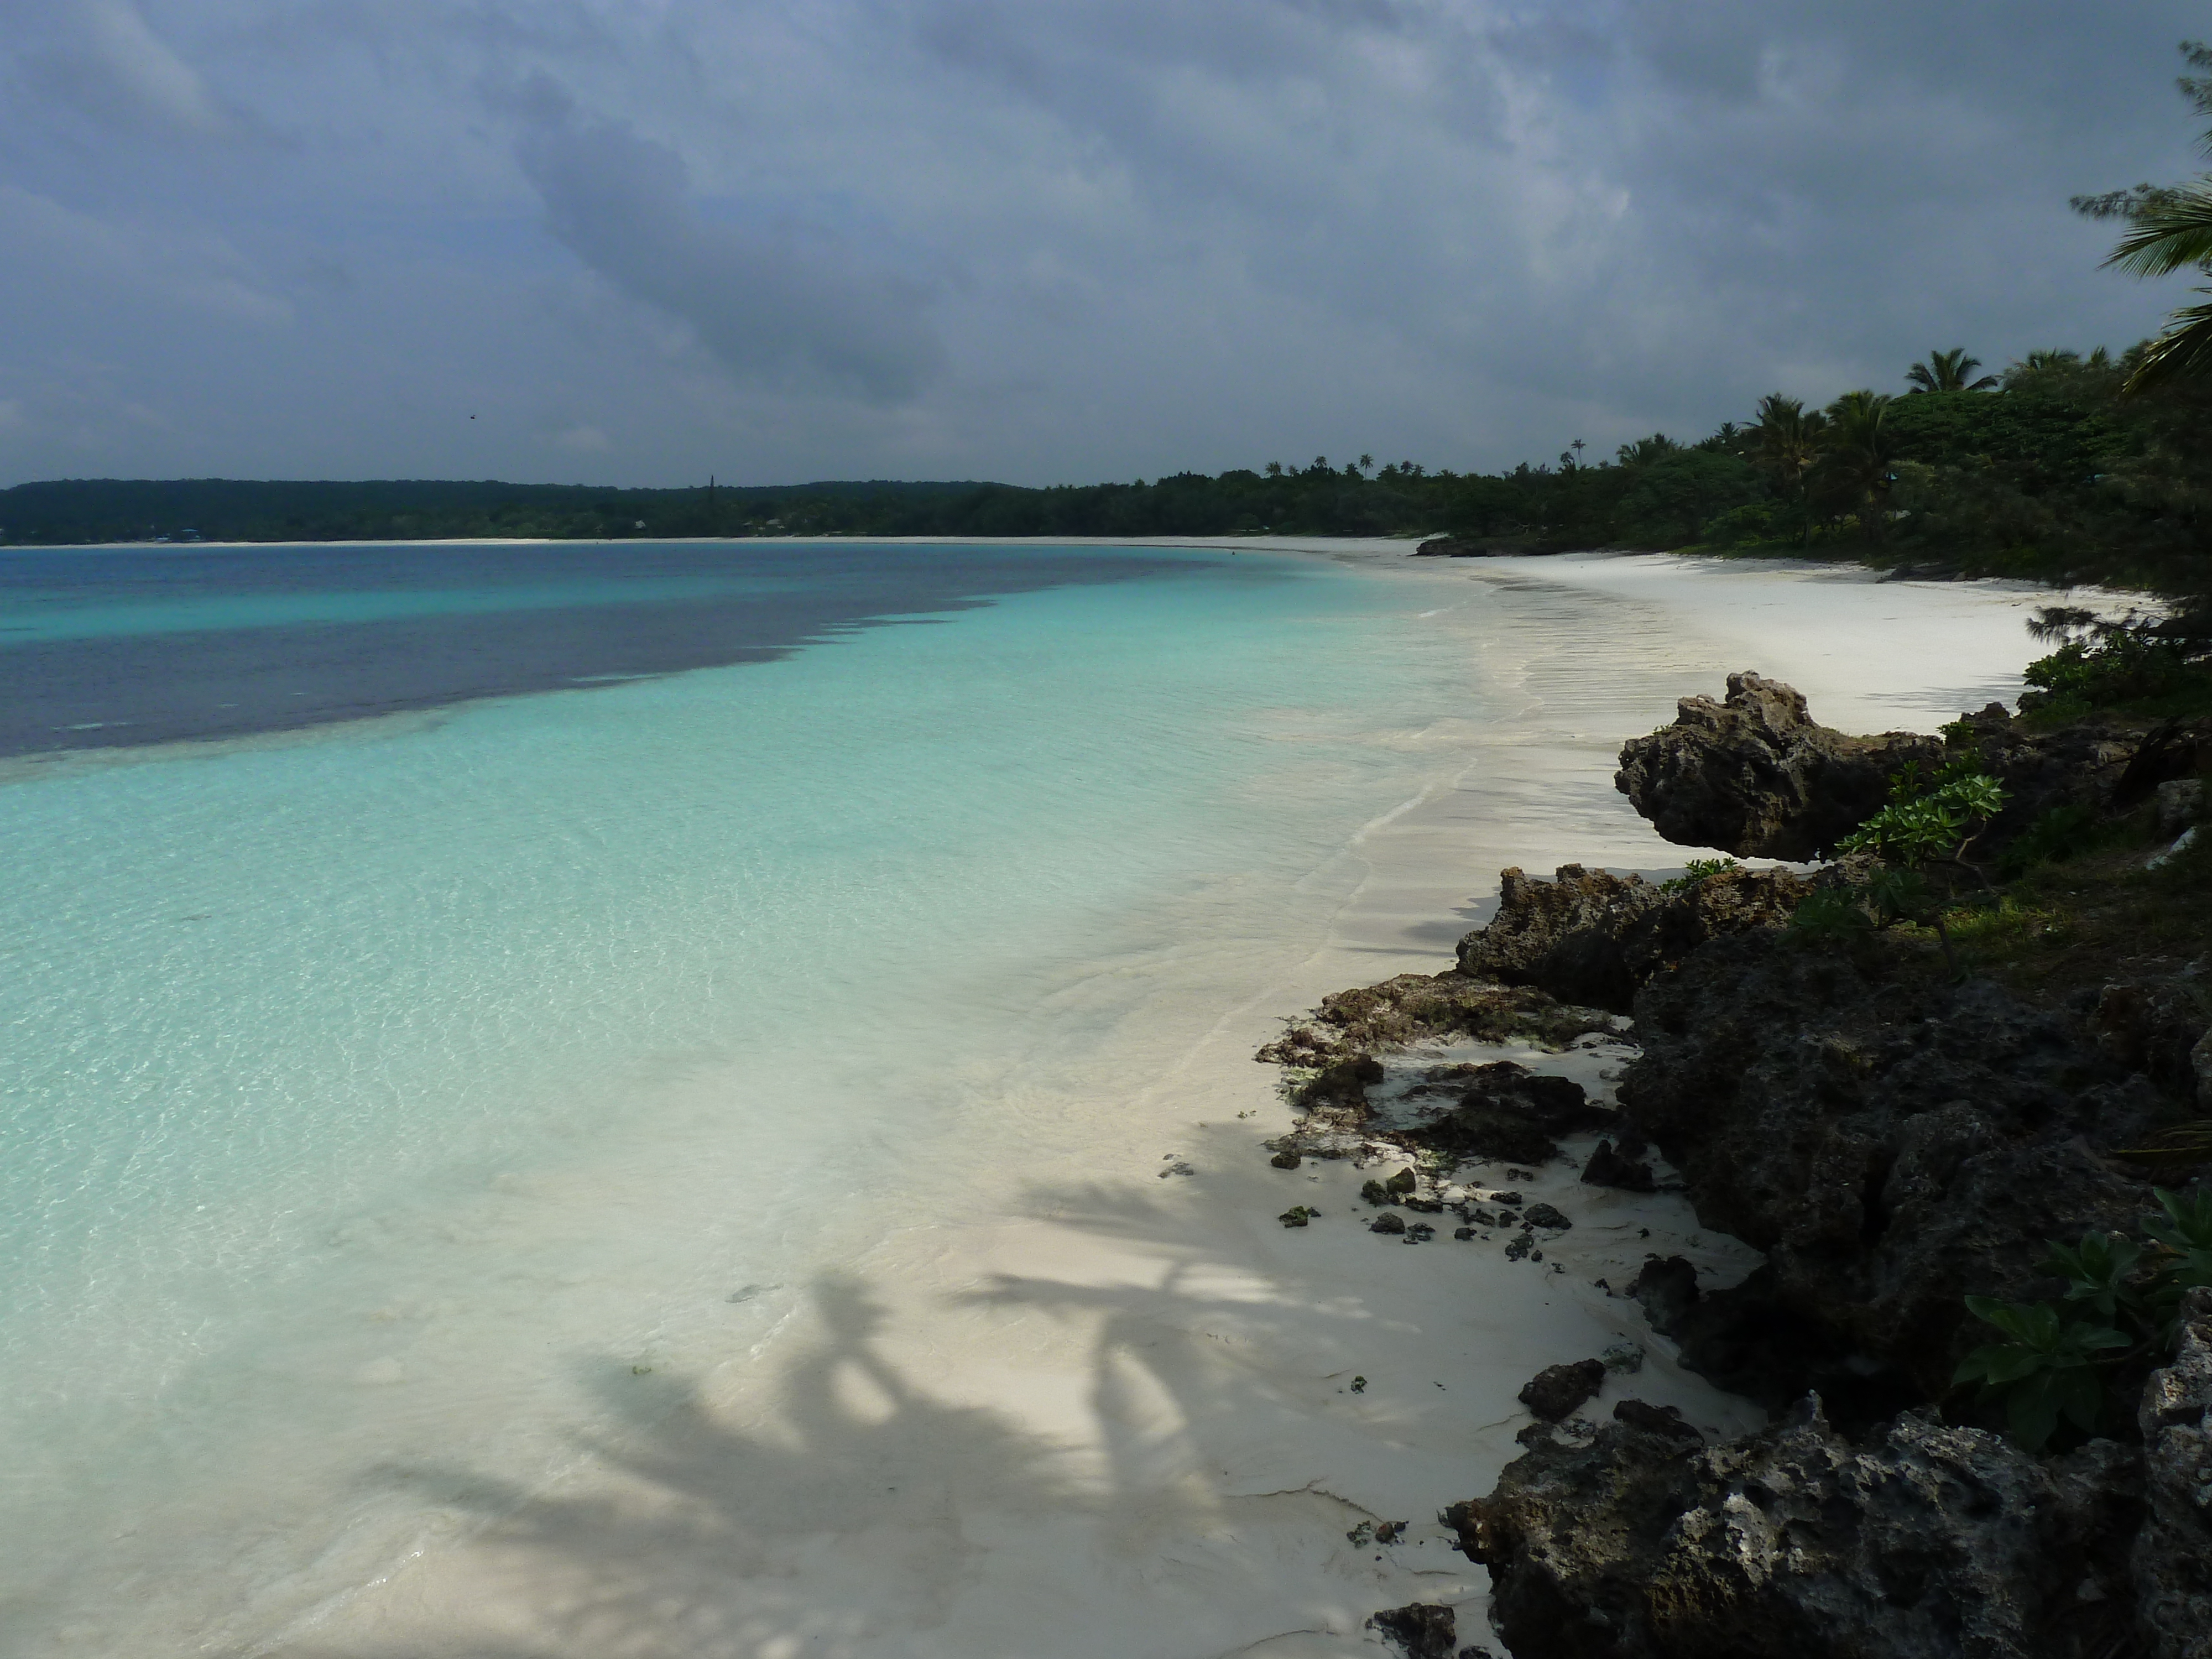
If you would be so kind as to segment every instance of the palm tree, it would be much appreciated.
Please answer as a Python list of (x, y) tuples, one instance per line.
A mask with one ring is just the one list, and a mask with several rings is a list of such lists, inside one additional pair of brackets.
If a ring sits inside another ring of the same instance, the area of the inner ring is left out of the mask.
[(1617, 451), (1617, 459), (1621, 465), (1644, 465), (1680, 452), (1681, 446), (1662, 433), (1656, 433), (1650, 437), (1620, 446)]
[(1891, 397), (1863, 389), (1844, 393), (1828, 407), (1829, 434), (1826, 459), (1859, 495), (1862, 528), (1872, 540), (1886, 538), (1895, 445), (1885, 422)]
[[(2162, 276), (2191, 265), (2212, 274), (2212, 175), (2172, 187), (2142, 184), (2130, 190), (2071, 198), (2074, 210), (2093, 218), (2124, 220), (2130, 228), (2105, 264), (2141, 276)], [(2164, 331), (2146, 349), (2124, 388), (2130, 393), (2168, 380), (2212, 376), (2212, 303), (2184, 307), (2169, 314)], [(2182, 76), (2177, 84), (2186, 100), (2200, 116), (2212, 117), (2212, 46), (2193, 40), (2180, 43), (2182, 56), (2195, 74)], [(2212, 150), (2212, 129), (2199, 142)], [(2194, 292), (2212, 296), (2212, 288), (2199, 287)]]
[[(2189, 265), (2212, 271), (2212, 179), (2203, 179), (2141, 204), (2130, 216), (2130, 228), (2105, 264), (2141, 276), (2165, 276)], [(2169, 315), (2165, 330), (2145, 350), (2128, 384), (2130, 392), (2172, 380), (2212, 376), (2212, 303), (2183, 307)], [(2198, 287), (2194, 292), (2212, 296), (2212, 288)]]
[(1763, 398), (1757, 405), (1758, 422), (1751, 430), (1754, 464), (1774, 475), (1778, 489), (1787, 496), (1795, 495), (1803, 511), (1803, 546), (1809, 551), (1811, 518), (1808, 499), (1808, 477), (1820, 457), (1826, 418), (1817, 411), (1807, 412), (1800, 401), (1777, 392)]
[(1971, 392), (1990, 389), (2000, 385), (1996, 377), (1986, 375), (1969, 381), (1973, 370), (1981, 367), (1981, 360), (1968, 356), (1964, 347), (1944, 350), (1931, 349), (1926, 361), (1912, 364), (1905, 376), (1915, 392)]

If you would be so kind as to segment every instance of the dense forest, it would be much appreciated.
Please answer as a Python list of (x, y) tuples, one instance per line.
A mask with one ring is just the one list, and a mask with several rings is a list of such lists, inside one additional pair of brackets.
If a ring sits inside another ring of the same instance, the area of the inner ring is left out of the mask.
[(1850, 392), (1819, 410), (1775, 394), (1739, 422), (1686, 442), (1657, 433), (1593, 462), (1577, 442), (1551, 462), (1490, 475), (1358, 459), (1041, 489), (987, 483), (832, 483), (777, 488), (639, 489), (476, 483), (52, 482), (0, 490), (0, 541), (51, 544), (141, 540), (409, 539), (470, 536), (575, 538), (798, 535), (1106, 536), (1291, 534), (1448, 536), (1484, 550), (1635, 549), (1792, 551), (2063, 580), (2094, 578), (2160, 589), (2186, 583), (2207, 547), (2201, 514), (2212, 490), (2212, 394), (2196, 380), (2123, 392), (2139, 349), (2125, 356), (2040, 351), (1990, 377), (1960, 350), (1936, 352), (1908, 370), (1904, 392)]

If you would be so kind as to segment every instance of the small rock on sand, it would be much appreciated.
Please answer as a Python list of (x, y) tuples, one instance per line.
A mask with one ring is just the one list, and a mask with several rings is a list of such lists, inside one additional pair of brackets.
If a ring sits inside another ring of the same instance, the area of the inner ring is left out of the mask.
[(1547, 1367), (1521, 1389), (1517, 1397), (1536, 1417), (1553, 1423), (1566, 1418), (1598, 1392), (1607, 1370), (1603, 1362), (1595, 1358)]
[(1415, 1604), (1377, 1613), (1367, 1623), (1403, 1650), (1408, 1659), (1453, 1659), (1456, 1633), (1455, 1616), (1452, 1608), (1440, 1604)]

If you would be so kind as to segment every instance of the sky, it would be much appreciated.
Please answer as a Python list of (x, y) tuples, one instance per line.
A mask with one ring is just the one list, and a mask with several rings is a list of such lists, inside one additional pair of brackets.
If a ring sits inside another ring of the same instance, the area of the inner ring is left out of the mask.
[(1904, 368), (1931, 349), (1964, 344), (1993, 368), (2038, 347), (2124, 345), (2153, 331), (2185, 289), (2099, 270), (2112, 230), (2069, 213), (2068, 196), (2189, 174), (2205, 164), (2174, 82), (2179, 40), (2212, 33), (2202, 0), (9, 0), (0, 45), (0, 484), (56, 477), (451, 477), (657, 485), (878, 477), (1076, 483), (1357, 456), (1486, 471), (1662, 430), (1695, 437), (1778, 389), (1820, 403), (1859, 385), (1902, 392)]

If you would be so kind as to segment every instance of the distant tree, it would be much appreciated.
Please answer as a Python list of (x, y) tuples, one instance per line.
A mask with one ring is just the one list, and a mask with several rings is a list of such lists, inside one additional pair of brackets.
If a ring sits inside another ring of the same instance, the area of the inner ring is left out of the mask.
[(1891, 398), (1866, 389), (1843, 393), (1826, 410), (1828, 439), (1823, 465), (1849, 489), (1858, 505), (1862, 530), (1871, 540), (1886, 540), (1895, 457), (1893, 441), (1886, 422)]
[(1969, 356), (1963, 346), (1948, 350), (1931, 350), (1926, 361), (1912, 364), (1905, 376), (1915, 392), (1973, 392), (1996, 388), (2000, 383), (1995, 376), (1986, 375), (1970, 380), (1974, 370), (1981, 367), (1981, 360)]
[(1358, 471), (1363, 475), (1374, 470), (1375, 463), (1370, 454), (1363, 453), (1359, 456), (1356, 465)]
[(1284, 474), (1283, 464), (1276, 460), (1272, 460), (1266, 464), (1264, 471), (1265, 476), (1270, 478), (1279, 478)]
[[(2075, 210), (2094, 218), (2123, 220), (2129, 228), (2105, 264), (2140, 277), (2165, 276), (2189, 266), (2212, 275), (2212, 175), (2201, 175), (2184, 185), (2164, 186), (2141, 184), (2130, 190), (2071, 199)], [(2180, 307), (2169, 315), (2164, 331), (2143, 350), (2126, 383), (2131, 393), (2169, 380), (2212, 379), (2212, 302)], [(2189, 68), (2203, 73), (2181, 76), (2177, 86), (2197, 115), (2212, 120), (2212, 46), (2185, 40), (2179, 48)], [(2212, 129), (2200, 137), (2201, 146), (2212, 150)], [(2212, 296), (2212, 288), (2199, 286), (2193, 292)]]
[(1662, 433), (1655, 433), (1651, 436), (1620, 446), (1616, 457), (1622, 465), (1648, 465), (1667, 456), (1680, 453), (1683, 447)]
[(1809, 550), (1811, 525), (1808, 483), (1810, 474), (1820, 459), (1826, 421), (1820, 412), (1805, 410), (1801, 402), (1777, 392), (1763, 398), (1757, 407), (1758, 421), (1751, 432), (1751, 461), (1772, 478), (1778, 494), (1797, 503), (1802, 515), (1804, 545)]

